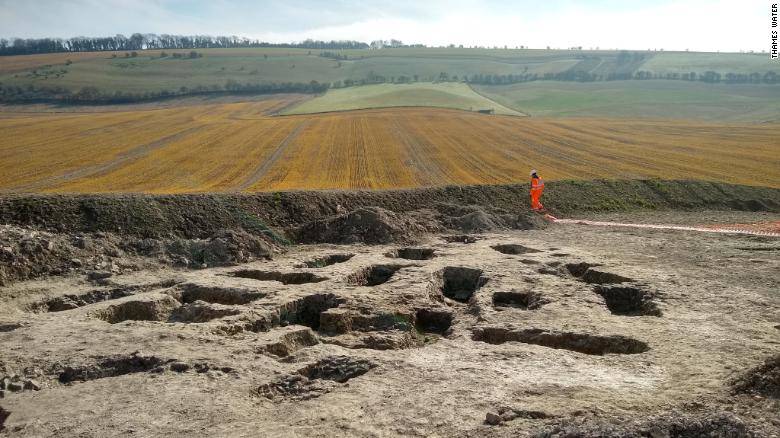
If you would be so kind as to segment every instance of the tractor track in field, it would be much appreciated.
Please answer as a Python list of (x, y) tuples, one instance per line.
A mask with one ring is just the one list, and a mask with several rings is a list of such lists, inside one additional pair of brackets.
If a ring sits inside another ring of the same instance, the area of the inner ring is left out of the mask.
[(428, 144), (421, 148), (421, 143), (428, 143), (419, 136), (417, 138), (422, 140), (416, 141), (408, 131), (402, 128), (398, 119), (393, 117), (392, 122), (392, 132), (406, 147), (411, 157), (411, 163), (414, 168), (419, 171), (419, 175), (426, 177), (427, 182), (436, 183), (440, 183), (448, 180), (446, 175), (442, 168), (435, 162), (426, 157), (427, 152), (431, 150), (431, 146)]
[(277, 147), (272, 154), (261, 163), (243, 182), (233, 189), (234, 192), (244, 191), (258, 182), (279, 159), (290, 143), (295, 140), (302, 131), (311, 123), (311, 119), (307, 119), (300, 122), (285, 138)]

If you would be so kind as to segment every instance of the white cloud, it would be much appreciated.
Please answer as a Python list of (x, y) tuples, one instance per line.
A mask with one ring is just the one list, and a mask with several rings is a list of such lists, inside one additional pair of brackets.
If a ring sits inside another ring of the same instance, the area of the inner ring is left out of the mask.
[(769, 4), (763, 0), (698, 0), (631, 3), (600, 0), (591, 2), (554, 0), (541, 7), (538, 2), (483, 0), (433, 0), (426, 2), (400, 0), (392, 5), (377, 1), (335, 0), (326, 3), (301, 0), (256, 2), (245, 0), (213, 0), (201, 3), (176, 0), (76, 0), (65, 2), (0, 0), (0, 28), (4, 36), (46, 36), (105, 35), (138, 32), (197, 34), (233, 34), (273, 41), (299, 41), (307, 38), (372, 40), (393, 38), (432, 45), (456, 44), (496, 46), (567, 47), (576, 46), (610, 48), (722, 51), (763, 50), (767, 44), (769, 28)]

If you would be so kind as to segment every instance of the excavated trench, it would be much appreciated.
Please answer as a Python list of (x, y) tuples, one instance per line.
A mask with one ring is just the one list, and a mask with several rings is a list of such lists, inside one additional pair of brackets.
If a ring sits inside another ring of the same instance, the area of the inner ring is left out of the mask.
[(564, 265), (570, 274), (584, 282), (591, 284), (614, 284), (634, 281), (633, 279), (608, 272), (600, 271), (593, 269), (596, 265), (582, 262), (584, 263), (570, 264)]
[(510, 291), (508, 292), (495, 292), (493, 295), (493, 305), (497, 307), (510, 307), (519, 308), (525, 310), (537, 310), (550, 301), (543, 298), (541, 294), (530, 291), (524, 292)]
[(214, 286), (191, 283), (184, 283), (179, 288), (181, 291), (179, 299), (183, 303), (191, 303), (197, 301), (227, 305), (244, 305), (263, 297), (267, 294), (249, 289), (218, 286)]
[(187, 323), (202, 323), (216, 319), (239, 314), (240, 310), (234, 307), (198, 300), (182, 304), (173, 296), (166, 294), (151, 294), (140, 296), (136, 299), (110, 305), (102, 309), (92, 312), (92, 316), (112, 324), (116, 324), (126, 321), (149, 321)]
[(10, 332), (22, 327), (23, 325), (20, 323), (0, 323), (0, 333), (6, 332)]
[(130, 320), (135, 321), (167, 321), (174, 310), (180, 306), (179, 301), (168, 295), (161, 294), (153, 296), (147, 296), (137, 300), (125, 301), (121, 303), (113, 304), (103, 309), (98, 310), (92, 313), (92, 315), (111, 324), (115, 324)]
[(488, 279), (482, 275), (483, 271), (478, 269), (463, 267), (445, 267), (435, 273), (431, 286), (433, 296), (443, 296), (462, 303), (468, 302), (476, 291), (487, 283)]
[(169, 322), (192, 323), (202, 323), (229, 316), (237, 315), (241, 313), (239, 309), (201, 301), (194, 302), (185, 304), (175, 309), (170, 315), (167, 320)]
[(475, 243), (478, 239), (477, 237), (470, 235), (446, 235), (442, 236), (442, 239), (449, 243), (455, 243), (470, 244)]
[(307, 272), (298, 272), (284, 273), (277, 271), (266, 271), (250, 269), (233, 271), (230, 275), (236, 277), (252, 279), (262, 281), (276, 281), (286, 285), (296, 285), (321, 282), (329, 279), (328, 278), (315, 275), (315, 274)]
[(648, 351), (649, 347), (645, 342), (621, 335), (613, 335), (605, 336), (571, 332), (563, 332), (533, 328), (529, 329), (512, 329), (500, 327), (483, 327), (472, 330), (472, 340), (494, 344), (502, 344), (506, 342), (517, 342), (543, 346), (556, 349), (563, 349), (591, 355), (618, 354), (638, 354)]
[(355, 254), (344, 253), (346, 254), (333, 254), (321, 257), (318, 257), (305, 261), (301, 267), (316, 268), (320, 268), (336, 264), (345, 262), (349, 260), (355, 256)]
[(405, 248), (400, 248), (387, 254), (388, 257), (405, 259), (412, 260), (429, 260), (435, 257), (435, 249), (431, 248), (419, 248), (407, 247)]
[(636, 287), (605, 285), (599, 285), (594, 288), (595, 292), (604, 298), (607, 308), (612, 314), (626, 316), (662, 316), (662, 312), (653, 301), (654, 294)]
[(155, 283), (142, 285), (119, 287), (108, 289), (99, 289), (77, 294), (67, 294), (51, 298), (33, 305), (31, 310), (37, 312), (57, 312), (70, 310), (96, 303), (113, 300), (148, 291), (159, 288), (168, 288), (176, 285), (178, 281), (171, 279)]
[(164, 364), (172, 361), (159, 358), (155, 356), (140, 356), (134, 353), (130, 355), (109, 357), (102, 359), (96, 364), (74, 367), (67, 367), (59, 374), (58, 379), (62, 383), (80, 382), (124, 375), (135, 373), (148, 372), (159, 368)]
[(374, 265), (364, 268), (349, 275), (346, 280), (347, 284), (354, 286), (374, 286), (382, 284), (390, 280), (393, 275), (399, 270), (405, 266), (401, 265), (395, 265), (383, 264), (381, 265)]
[(518, 244), (500, 244), (498, 245), (491, 246), (491, 248), (503, 254), (516, 255), (531, 253), (537, 253), (542, 251), (535, 249), (531, 248)]
[(415, 317), (415, 327), (419, 332), (443, 334), (447, 332), (450, 328), (454, 319), (453, 313), (449, 311), (441, 309), (432, 309), (425, 308), (416, 310)]
[(321, 314), (326, 310), (337, 307), (346, 302), (346, 300), (333, 294), (313, 294), (285, 304), (278, 309), (279, 315), (279, 320), (282, 325), (294, 324), (307, 326), (314, 330), (319, 330), (321, 321)]

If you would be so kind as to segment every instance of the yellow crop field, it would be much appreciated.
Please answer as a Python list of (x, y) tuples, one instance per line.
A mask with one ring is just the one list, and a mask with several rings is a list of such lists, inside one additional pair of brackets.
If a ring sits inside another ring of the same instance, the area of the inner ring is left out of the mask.
[(184, 107), (120, 111), (105, 113), (50, 113), (28, 114), (0, 113), (0, 190), (8, 192), (137, 192), (162, 193), (256, 191), (296, 189), (399, 188), (451, 184), (504, 183), (526, 181), (529, 168), (537, 168), (545, 179), (639, 178), (702, 179), (780, 188), (780, 144), (777, 124), (714, 124), (702, 122), (600, 119), (548, 119), (485, 115), (463, 111), (425, 108), (382, 109), (294, 116), (270, 116), (266, 114), (287, 104), (282, 98), (253, 102), (193, 105)]

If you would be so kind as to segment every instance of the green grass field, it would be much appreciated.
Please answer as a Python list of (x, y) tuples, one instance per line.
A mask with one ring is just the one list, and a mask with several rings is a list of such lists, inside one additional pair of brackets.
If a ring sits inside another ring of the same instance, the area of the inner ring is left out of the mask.
[(770, 61), (769, 54), (713, 53), (686, 53), (675, 52), (673, 53), (658, 53), (643, 63), (641, 69), (663, 74), (668, 73), (704, 72), (709, 70), (721, 73), (748, 73), (758, 72), (763, 74), (768, 71), (780, 72), (780, 63)]
[(440, 83), (386, 84), (369, 85), (330, 90), (325, 94), (287, 110), (284, 114), (300, 114), (384, 107), (419, 106), (450, 108), (474, 111), (488, 109), (493, 109), (497, 114), (522, 115), (521, 113), (505, 107), (474, 92), (466, 83)]
[(780, 121), (780, 87), (769, 85), (735, 85), (663, 80), (632, 80), (585, 83), (542, 81), (504, 86), (486, 86), (474, 87), (477, 92), (510, 108), (527, 113), (532, 116), (569, 117), (597, 117), (652, 118), (666, 119), (671, 118), (719, 121)]

